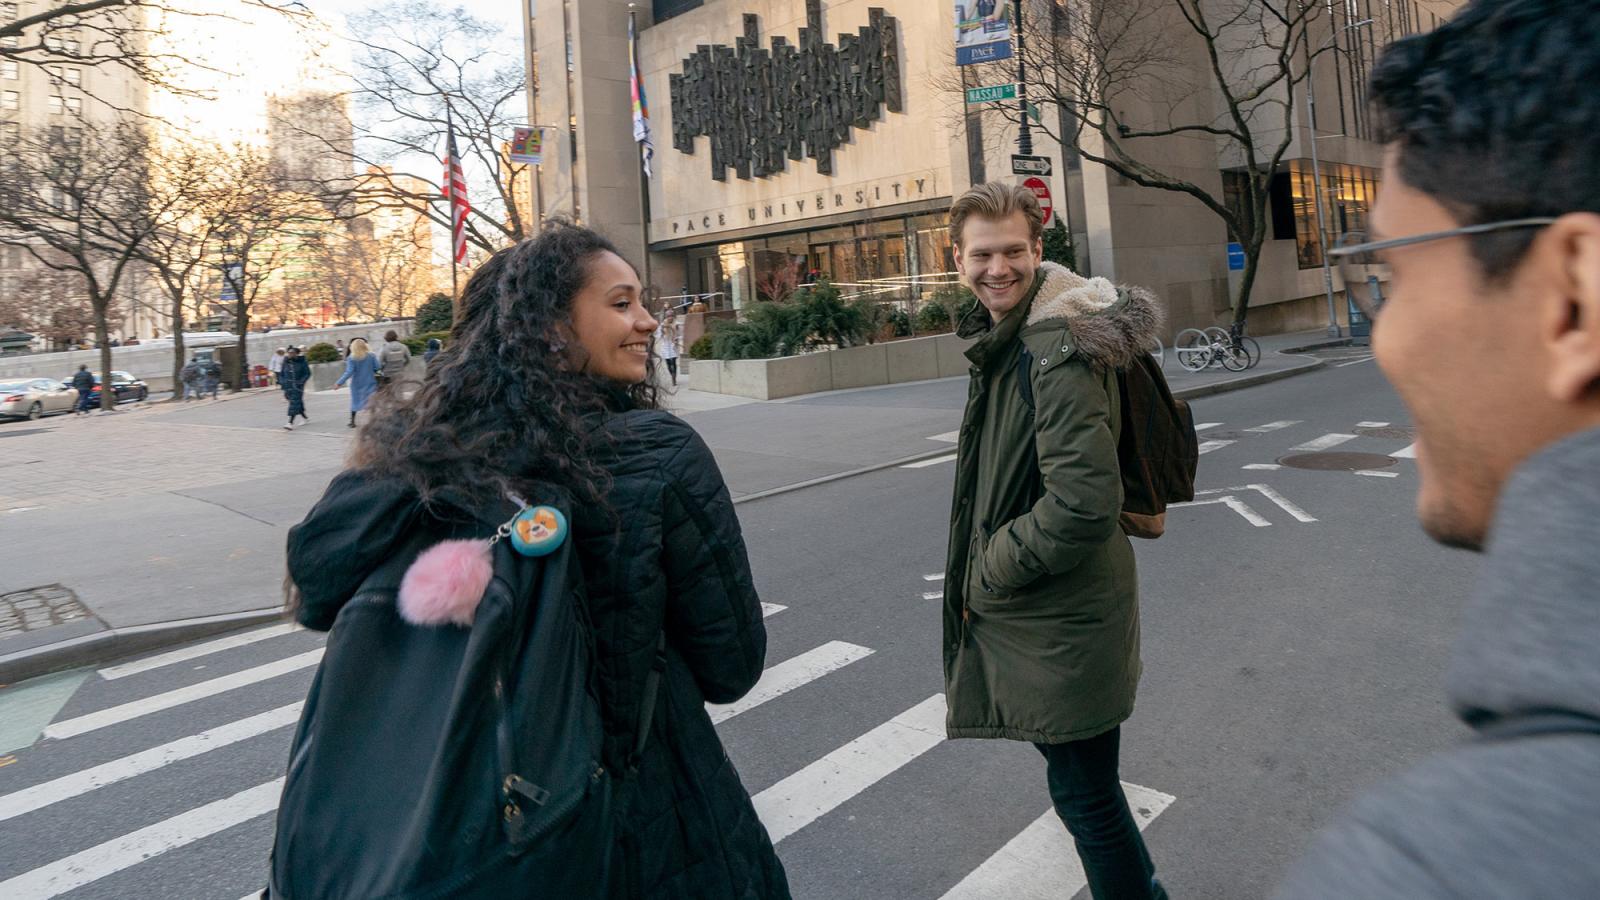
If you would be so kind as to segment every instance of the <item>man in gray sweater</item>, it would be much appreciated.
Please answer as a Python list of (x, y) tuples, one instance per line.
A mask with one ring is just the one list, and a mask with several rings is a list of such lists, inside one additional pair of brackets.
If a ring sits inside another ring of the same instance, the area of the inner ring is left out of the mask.
[[(1417, 423), (1421, 524), (1438, 542), (1485, 553), (1480, 580), (1467, 606), (1447, 680), (1451, 705), (1475, 735), (1365, 795), (1316, 840), (1277, 895), (1286, 900), (1429, 900), (1433, 898), (1600, 898), (1600, 86), (1600, 3), (1588, 0), (1473, 0), (1436, 31), (1392, 44), (1372, 73), (1372, 97), (1387, 131), (1388, 153), (1371, 235), (1350, 235), (1335, 254), (1345, 263), (1379, 262), (1391, 280), (1374, 332), (1374, 352)], [(1369, 270), (1347, 270), (1346, 284), (1362, 284)]]

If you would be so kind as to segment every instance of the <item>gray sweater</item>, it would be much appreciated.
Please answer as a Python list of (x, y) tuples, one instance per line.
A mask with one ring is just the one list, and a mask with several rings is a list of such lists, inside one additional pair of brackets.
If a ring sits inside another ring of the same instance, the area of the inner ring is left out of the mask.
[[(1283, 900), (1483, 898), (1526, 900), (1600, 898), (1600, 733), (1559, 733), (1550, 735), (1471, 740), (1366, 793), (1338, 822), (1320, 834), (1278, 894)], [(1519, 469), (1502, 494), (1478, 585), (1467, 608), (1448, 677), (1448, 695), (1457, 714), (1473, 728), (1504, 727), (1543, 712), (1600, 717), (1600, 431), (1582, 432), (1543, 450)]]

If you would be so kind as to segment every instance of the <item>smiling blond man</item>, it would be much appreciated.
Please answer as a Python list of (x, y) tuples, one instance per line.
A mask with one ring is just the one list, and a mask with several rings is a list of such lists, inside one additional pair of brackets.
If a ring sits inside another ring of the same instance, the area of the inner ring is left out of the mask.
[(959, 436), (956, 481), (945, 585), (944, 664), (950, 738), (1005, 738), (1033, 743), (1045, 758), (1051, 799), (1074, 840), (1095, 900), (1165, 898), (1118, 781), (1120, 725), (1131, 714), (1140, 673), (1137, 581), (1134, 554), (1119, 524), (1123, 495), (1117, 453), (1120, 416), (1116, 370), (1131, 362), (1156, 332), (1160, 318), (1152, 297), (1141, 290), (1119, 289), (1102, 278), (1087, 279), (1042, 258), (1042, 213), (1032, 192), (1019, 186), (988, 182), (958, 198), (950, 213), (957, 268), (980, 302), (959, 326), (963, 336), (981, 336), (966, 353), (973, 366), (969, 398)]

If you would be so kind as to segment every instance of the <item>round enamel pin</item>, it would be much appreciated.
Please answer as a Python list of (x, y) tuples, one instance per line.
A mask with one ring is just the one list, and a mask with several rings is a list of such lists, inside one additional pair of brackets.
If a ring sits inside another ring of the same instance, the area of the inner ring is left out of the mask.
[(548, 506), (536, 506), (525, 509), (516, 516), (511, 525), (510, 536), (513, 547), (521, 554), (532, 557), (544, 556), (556, 550), (566, 538), (568, 527), (567, 521), (559, 509)]

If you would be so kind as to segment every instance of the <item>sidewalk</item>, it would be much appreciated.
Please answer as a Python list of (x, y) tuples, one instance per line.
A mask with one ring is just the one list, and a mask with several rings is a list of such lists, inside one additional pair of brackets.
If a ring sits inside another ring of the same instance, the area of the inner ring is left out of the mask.
[[(193, 404), (162, 404), (133, 413), (0, 425), (0, 470), (12, 476), (0, 484), (0, 523), (8, 560), (0, 569), (0, 684), (272, 620), (281, 616), (284, 532), (302, 518), (343, 465), (353, 431), (345, 427), (349, 398), (347, 391), (308, 394), (310, 423), (291, 432), (282, 430), (282, 399), (275, 390), (265, 389)], [(816, 484), (952, 453), (968, 389), (965, 377), (760, 402), (692, 390), (692, 372), (675, 392), (663, 391), (664, 404), (693, 424), (711, 447), (737, 504)], [(1251, 372), (1183, 372), (1168, 349), (1165, 370), (1174, 392), (1190, 397), (1257, 384), (1319, 368), (1321, 360), (1275, 352), (1326, 340), (1316, 332), (1261, 339), (1265, 359)]]

